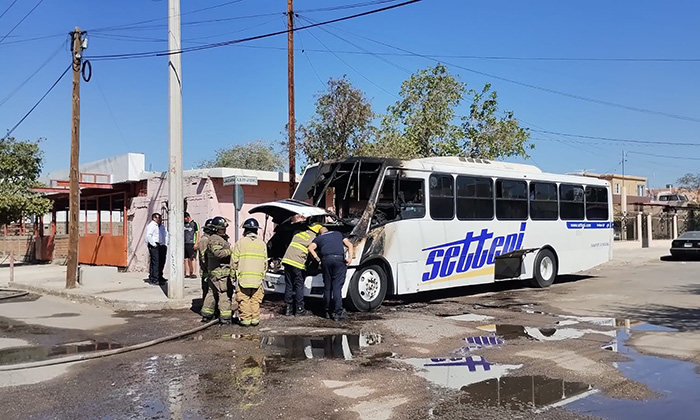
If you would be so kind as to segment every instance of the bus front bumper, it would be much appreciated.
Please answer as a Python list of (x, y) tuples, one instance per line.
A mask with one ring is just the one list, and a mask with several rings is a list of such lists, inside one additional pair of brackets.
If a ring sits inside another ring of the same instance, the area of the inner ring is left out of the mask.
[[(324, 289), (323, 275), (319, 274), (314, 276), (306, 276), (304, 280), (304, 296), (309, 297), (322, 298)], [(263, 285), (264, 293), (279, 293), (283, 294), (285, 291), (285, 277), (283, 273), (267, 273)]]

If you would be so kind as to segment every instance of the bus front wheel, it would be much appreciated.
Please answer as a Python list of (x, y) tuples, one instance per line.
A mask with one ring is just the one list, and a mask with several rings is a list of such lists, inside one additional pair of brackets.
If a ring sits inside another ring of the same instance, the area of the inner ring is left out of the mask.
[(542, 288), (549, 287), (554, 281), (557, 275), (558, 266), (556, 258), (552, 251), (545, 249), (541, 249), (537, 255), (534, 264), (533, 277), (531, 280), (532, 287)]
[(380, 306), (386, 295), (387, 289), (387, 277), (383, 268), (377, 265), (367, 265), (357, 269), (352, 278), (349, 286), (347, 295), (349, 304), (355, 311), (367, 312), (375, 309)]

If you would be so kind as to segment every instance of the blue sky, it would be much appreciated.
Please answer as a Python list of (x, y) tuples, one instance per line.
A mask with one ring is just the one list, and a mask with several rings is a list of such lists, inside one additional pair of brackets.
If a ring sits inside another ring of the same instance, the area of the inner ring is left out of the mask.
[[(345, 75), (369, 97), (377, 113), (396, 101), (401, 82), (413, 71), (436, 63), (417, 56), (383, 56), (386, 61), (362, 52), (399, 53), (373, 40), (425, 55), (582, 58), (699, 58), (696, 39), (700, 39), (700, 4), (692, 1), (661, 2), (655, 1), (507, 1), (425, 0), (416, 4), (296, 34), (296, 106), (298, 122), (307, 122), (314, 110), (314, 97), (328, 78)], [(591, 103), (475, 73), (468, 69), (539, 87), (608, 102), (700, 119), (700, 61), (642, 62), (508, 60), (442, 57), (443, 62), (471, 88), (479, 89), (489, 81), (498, 92), (501, 109), (512, 110), (523, 125), (554, 132), (600, 137), (700, 144), (697, 133), (700, 123)], [(257, 139), (280, 142), (287, 118), (287, 82), (286, 35), (183, 55), (184, 167), (188, 168), (213, 155), (216, 149)], [(4, 59), (0, 71), (0, 101), (50, 57), (48, 64), (0, 108), (0, 129), (10, 129), (49, 87), (71, 61), (66, 35), (76, 24), (89, 31), (89, 56), (167, 49), (167, 0), (45, 0), (0, 46)], [(165, 170), (168, 162), (167, 57), (93, 62), (93, 80), (82, 85), (81, 162), (86, 162), (130, 151), (146, 153), (148, 168)], [(636, 144), (571, 137), (533, 132), (532, 163), (547, 171), (562, 173), (581, 170), (621, 173), (622, 151), (627, 151), (625, 173), (648, 177), (652, 188), (673, 182), (685, 172), (697, 172), (700, 147)], [(221, 4), (227, 0), (182, 0), (183, 47), (222, 41), (286, 29), (286, 0), (244, 0), (198, 13), (188, 11)], [(69, 73), (14, 134), (19, 139), (45, 138), (46, 172), (67, 167), (69, 159), (71, 82)], [(360, 3), (368, 0), (295, 0), (295, 8), (302, 18), (320, 21), (368, 10), (379, 6), (322, 12), (308, 9)], [(0, 37), (4, 36), (39, 0), (19, 0), (0, 21)], [(103, 28), (161, 18), (129, 29), (99, 30)], [(0, 13), (12, 2), (1, 0)], [(25, 42), (28, 38), (50, 36), (44, 39)], [(678, 156), (686, 159), (671, 159), (660, 156)], [(218, 18), (219, 22), (195, 23)]]

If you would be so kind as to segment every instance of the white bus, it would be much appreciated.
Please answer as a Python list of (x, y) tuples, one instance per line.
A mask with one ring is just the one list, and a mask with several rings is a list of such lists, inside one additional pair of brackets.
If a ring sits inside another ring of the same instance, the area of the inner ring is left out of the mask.
[[(278, 263), (295, 229), (289, 222), (295, 213), (322, 222), (330, 229), (342, 231), (355, 244), (355, 255), (349, 268), (343, 292), (346, 302), (356, 310), (369, 311), (378, 307), (387, 295), (400, 295), (432, 290), (517, 279), (528, 280), (536, 287), (549, 287), (558, 275), (579, 272), (609, 261), (612, 256), (612, 198), (608, 181), (587, 177), (544, 173), (535, 166), (458, 157), (443, 157), (403, 160), (358, 157), (321, 163), (307, 167), (292, 199), (262, 204), (250, 211), (267, 213), (278, 228), (269, 243), (271, 265), (263, 286), (267, 292), (283, 292), (285, 287), (282, 267)], [(310, 266), (306, 274), (305, 291), (306, 296), (322, 297), (323, 279), (317, 268)]]

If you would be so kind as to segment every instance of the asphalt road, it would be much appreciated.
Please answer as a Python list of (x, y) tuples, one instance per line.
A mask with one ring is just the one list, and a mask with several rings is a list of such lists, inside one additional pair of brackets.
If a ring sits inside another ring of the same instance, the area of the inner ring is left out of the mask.
[[(537, 290), (512, 282), (389, 300), (376, 313), (352, 314), (348, 322), (338, 323), (317, 317), (289, 318), (278, 315), (282, 305), (278, 298), (265, 299), (264, 310), (271, 316), (256, 328), (214, 326), (193, 336), (130, 353), (74, 364), (0, 373), (0, 397), (3, 419), (354, 419), (568, 419), (591, 418), (628, 419), (689, 419), (700, 409), (700, 380), (696, 363), (700, 362), (700, 261), (661, 261), (657, 250), (616, 252), (616, 260), (581, 275), (565, 277), (548, 289)], [(32, 296), (0, 302), (0, 364), (39, 360), (103, 348), (126, 346), (197, 326), (200, 318), (192, 311), (121, 313), (55, 298)]]

